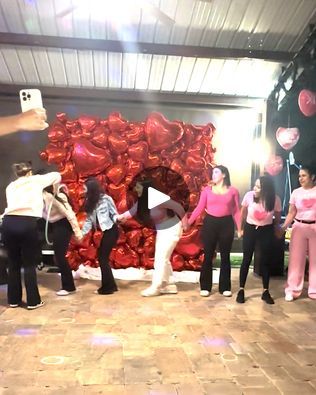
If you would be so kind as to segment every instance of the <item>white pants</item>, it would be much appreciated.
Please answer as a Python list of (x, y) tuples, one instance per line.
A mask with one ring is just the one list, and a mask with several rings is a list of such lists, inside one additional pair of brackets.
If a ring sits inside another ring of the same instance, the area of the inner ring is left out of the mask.
[(162, 224), (156, 226), (157, 231), (155, 247), (154, 268), (152, 279), (152, 286), (156, 288), (160, 288), (165, 281), (168, 285), (174, 283), (172, 266), (170, 260), (173, 251), (182, 235), (183, 230), (181, 221), (176, 217), (172, 217), (166, 221)]

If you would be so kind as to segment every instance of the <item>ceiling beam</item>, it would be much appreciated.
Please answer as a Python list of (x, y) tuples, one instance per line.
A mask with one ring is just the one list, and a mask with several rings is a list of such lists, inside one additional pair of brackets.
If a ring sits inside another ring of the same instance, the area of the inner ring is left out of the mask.
[(228, 58), (239, 59), (245, 58), (256, 59), (261, 59), (278, 62), (289, 62), (293, 57), (295, 53), (291, 52), (263, 50), (223, 48), (180, 45), (169, 44), (147, 43), (94, 39), (49, 36), (11, 33), (0, 33), (0, 43), (3, 44), (21, 46), (35, 46), (82, 50), (94, 50), (124, 53), (137, 53), (189, 57), (206, 58), (211, 59), (220, 58), (224, 59)]
[(46, 99), (51, 99), (85, 101), (90, 100), (118, 102), (130, 102), (146, 104), (174, 104), (204, 106), (239, 107), (242, 108), (260, 108), (264, 100), (261, 98), (254, 98), (224, 95), (197, 94), (177, 94), (170, 92), (142, 91), (101, 89), (93, 88), (77, 88), (24, 85), (0, 84), (0, 97), (14, 97), (18, 98), (18, 93), (20, 89), (36, 88), (41, 90), (44, 103)]

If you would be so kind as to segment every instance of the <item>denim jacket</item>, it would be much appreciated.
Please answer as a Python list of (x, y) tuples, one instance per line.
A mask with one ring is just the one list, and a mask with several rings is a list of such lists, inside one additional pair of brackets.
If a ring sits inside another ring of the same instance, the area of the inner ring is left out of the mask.
[(82, 234), (84, 235), (88, 233), (92, 228), (97, 229), (97, 223), (96, 218), (102, 231), (110, 229), (117, 220), (118, 213), (116, 207), (112, 198), (106, 194), (102, 194), (96, 207), (92, 213), (88, 214), (87, 218), (82, 228)]

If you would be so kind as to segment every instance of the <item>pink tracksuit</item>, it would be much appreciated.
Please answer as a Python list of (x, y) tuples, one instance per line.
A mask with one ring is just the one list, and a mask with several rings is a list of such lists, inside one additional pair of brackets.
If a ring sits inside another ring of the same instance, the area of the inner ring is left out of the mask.
[(289, 262), (287, 284), (285, 290), (285, 294), (291, 294), (295, 298), (299, 297), (302, 292), (304, 281), (306, 254), (309, 258), (309, 279), (308, 294), (311, 299), (316, 299), (316, 186), (310, 189), (298, 188), (293, 191), (290, 198), (290, 203), (296, 207), (297, 211), (291, 234)]

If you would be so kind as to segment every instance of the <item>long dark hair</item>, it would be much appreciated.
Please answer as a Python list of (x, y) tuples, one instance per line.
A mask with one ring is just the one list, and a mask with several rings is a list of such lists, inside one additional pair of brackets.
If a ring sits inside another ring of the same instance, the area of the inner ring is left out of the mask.
[(217, 165), (219, 166), (215, 166), (214, 169), (216, 168), (220, 170), (221, 171), (224, 176), (225, 174), (225, 176), (223, 180), (223, 184), (228, 187), (231, 186), (230, 174), (228, 168), (222, 165)]
[(143, 179), (145, 180), (137, 181), (143, 188), (142, 195), (138, 197), (137, 211), (136, 216), (137, 214), (137, 219), (142, 223), (148, 226), (151, 222), (150, 214), (150, 210), (148, 208), (148, 189), (149, 187), (153, 187), (153, 183), (152, 180), (148, 179)]
[(269, 176), (265, 175), (260, 177), (259, 176), (260, 186), (260, 199), (266, 211), (270, 212), (273, 211), (276, 197), (275, 188), (272, 178)]
[(103, 190), (101, 184), (96, 178), (92, 177), (88, 179), (87, 179), (85, 183), (86, 189), (87, 187), (85, 202), (84, 208), (87, 213), (91, 214), (96, 207), (99, 201), (102, 194), (103, 194)]

